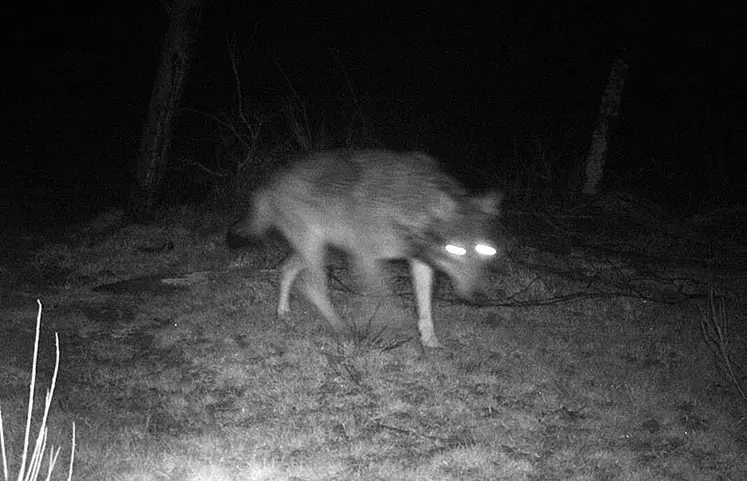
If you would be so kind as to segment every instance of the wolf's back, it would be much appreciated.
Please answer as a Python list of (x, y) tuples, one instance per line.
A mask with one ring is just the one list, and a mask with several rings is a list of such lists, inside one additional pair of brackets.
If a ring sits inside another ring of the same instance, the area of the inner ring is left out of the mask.
[(356, 188), (355, 196), (360, 202), (363, 212), (378, 212), (393, 224), (410, 229), (421, 229), (434, 220), (442, 206), (444, 199), (462, 198), (465, 194), (461, 185), (442, 172), (434, 159), (422, 153), (411, 153), (399, 154), (387, 152), (364, 152), (356, 159), (364, 172), (361, 181)]
[(231, 227), (228, 238), (230, 247), (238, 239), (262, 234), (269, 229), (275, 228), (287, 236), (298, 236), (310, 229), (337, 230), (332, 236), (347, 237), (342, 230), (349, 229), (351, 238), (364, 229), (402, 229), (409, 232), (422, 232), (433, 222), (445, 198), (451, 199), (465, 196), (462, 186), (442, 172), (434, 159), (422, 153), (397, 153), (386, 151), (352, 151), (341, 150), (315, 153), (292, 162), (273, 177), (268, 184), (253, 195), (250, 217)]
[(443, 202), (445, 196), (452, 198), (465, 196), (462, 186), (440, 170), (438, 164), (433, 158), (421, 153), (399, 153), (367, 150), (369, 151), (338, 151), (317, 153), (297, 164), (281, 177), (273, 190), (295, 198), (300, 203), (339, 215), (341, 220), (377, 222), (417, 228), (430, 221)]

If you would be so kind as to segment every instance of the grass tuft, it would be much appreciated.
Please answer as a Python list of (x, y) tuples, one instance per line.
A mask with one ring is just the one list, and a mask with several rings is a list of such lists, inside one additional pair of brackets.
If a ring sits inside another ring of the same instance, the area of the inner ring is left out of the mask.
[[(60, 352), (58, 335), (55, 333), (56, 354), (54, 371), (50, 389), (47, 391), (42, 419), (33, 449), (29, 456), (29, 447), (35, 392), (42, 306), (41, 302), (37, 300), (38, 308), (30, 385), (22, 456), (18, 470), (17, 481), (34, 481), (38, 479), (42, 465), (44, 461), (48, 438), (48, 430), (47, 426), (48, 416), (54, 393), (58, 373)], [(2, 451), (3, 471), (5, 481), (10, 481), (11, 477), (5, 442), (4, 428), (1, 408), (0, 410), (0, 450)], [(50, 446), (49, 452), (46, 457), (47, 469), (45, 480), (50, 480), (61, 449)], [(73, 423), (70, 461), (67, 479), (71, 481), (75, 454), (75, 424)]]

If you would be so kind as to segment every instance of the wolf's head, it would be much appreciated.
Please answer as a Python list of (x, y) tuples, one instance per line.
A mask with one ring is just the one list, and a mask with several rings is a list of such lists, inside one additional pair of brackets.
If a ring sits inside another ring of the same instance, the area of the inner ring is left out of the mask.
[(420, 257), (431, 265), (449, 276), (455, 289), (460, 296), (473, 301), (476, 294), (483, 294), (485, 287), (485, 275), (488, 265), (503, 254), (502, 249), (493, 237), (495, 224), (500, 214), (501, 195), (495, 192), (478, 197), (464, 198), (456, 198), (445, 194), (433, 212), (435, 220), (431, 225), (428, 234), (422, 239), (419, 247)]

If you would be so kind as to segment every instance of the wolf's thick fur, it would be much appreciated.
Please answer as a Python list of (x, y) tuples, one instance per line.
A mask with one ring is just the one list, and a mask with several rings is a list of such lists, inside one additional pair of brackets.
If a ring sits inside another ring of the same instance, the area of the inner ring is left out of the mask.
[(496, 252), (490, 245), (488, 234), (492, 221), (499, 213), (500, 196), (495, 194), (477, 198), (468, 197), (461, 184), (440, 170), (436, 161), (423, 153), (396, 153), (385, 151), (351, 151), (342, 150), (315, 153), (298, 160), (276, 174), (269, 183), (254, 194), (251, 216), (231, 227), (228, 235), (229, 245), (238, 238), (260, 235), (271, 228), (277, 229), (289, 242), (294, 252), (281, 267), (280, 291), (277, 312), (281, 318), (288, 318), (290, 290), (298, 275), (305, 269), (310, 271), (304, 294), (320, 311), (335, 331), (344, 333), (348, 328), (337, 314), (329, 298), (325, 268), (326, 247), (333, 246), (348, 254), (359, 275), (371, 286), (381, 281), (378, 260), (405, 259), (409, 261), (417, 300), (421, 342), (428, 347), (441, 347), (433, 326), (431, 303), (434, 267), (450, 276), (457, 291), (466, 297), (481, 289), (485, 265)]

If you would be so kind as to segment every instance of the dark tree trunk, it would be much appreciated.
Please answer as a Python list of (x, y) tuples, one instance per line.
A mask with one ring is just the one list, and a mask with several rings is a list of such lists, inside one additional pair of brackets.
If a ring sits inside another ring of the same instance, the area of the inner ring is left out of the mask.
[(198, 34), (202, 16), (203, 0), (174, 0), (171, 5), (169, 26), (165, 36), (156, 78), (149, 105), (147, 118), (143, 131), (137, 162), (136, 185), (131, 193), (130, 204), (130, 212), (137, 221), (142, 221), (151, 216), (156, 202), (158, 191), (167, 163), (167, 156), (171, 143), (173, 132), (177, 124), (180, 102), (186, 83), (191, 61), (191, 51)]
[(609, 131), (611, 120), (618, 115), (628, 66), (619, 58), (612, 66), (600, 106), (597, 119), (585, 165), (585, 181), (583, 189), (583, 194), (596, 194), (598, 185), (603, 176), (604, 172), (609, 141)]

